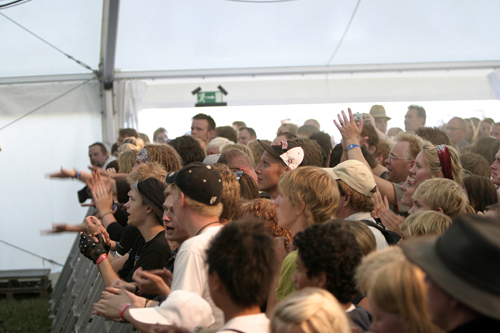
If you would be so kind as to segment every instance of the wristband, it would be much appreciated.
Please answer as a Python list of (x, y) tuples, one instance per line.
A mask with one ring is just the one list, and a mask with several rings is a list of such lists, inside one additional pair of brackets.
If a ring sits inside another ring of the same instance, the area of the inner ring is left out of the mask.
[(106, 215), (113, 214), (112, 211), (109, 211), (105, 212), (105, 213), (101, 215), (101, 219), (103, 219)]
[(119, 312), (119, 317), (123, 319), (124, 312), (125, 312), (127, 308), (131, 306), (131, 304), (130, 303), (126, 303), (122, 305)]
[(105, 254), (101, 254), (103, 255), (100, 255), (96, 261), (96, 264), (99, 266), (101, 262), (105, 259), (107, 259), (107, 255)]
[(347, 147), (347, 151), (348, 151), (352, 149), (358, 147), (359, 149), (360, 145), (356, 144), (352, 144)]
[(80, 179), (81, 175), (81, 171), (80, 171), (76, 169), (74, 169), (74, 170), (76, 174), (74, 177), (71, 178), (75, 178)]

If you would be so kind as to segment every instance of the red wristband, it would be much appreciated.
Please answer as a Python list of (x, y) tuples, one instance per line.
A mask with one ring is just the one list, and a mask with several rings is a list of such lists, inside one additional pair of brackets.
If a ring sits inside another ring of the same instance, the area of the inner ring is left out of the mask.
[(119, 314), (120, 318), (124, 319), (123, 318), (124, 312), (125, 312), (127, 308), (131, 306), (131, 304), (130, 303), (126, 303), (122, 305), (120, 309)]
[(96, 261), (96, 263), (99, 267), (99, 265), (104, 259), (107, 259), (107, 255), (105, 254), (101, 254), (103, 255), (100, 255)]

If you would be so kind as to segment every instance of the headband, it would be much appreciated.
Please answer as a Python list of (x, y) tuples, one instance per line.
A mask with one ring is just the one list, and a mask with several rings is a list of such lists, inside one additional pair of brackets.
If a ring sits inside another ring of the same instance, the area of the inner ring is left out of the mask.
[(145, 163), (147, 163), (149, 160), (149, 156), (148, 151), (144, 148), (142, 149), (141, 149), (136, 158), (136, 159), (141, 161)]
[(451, 161), (451, 158), (448, 147), (445, 145), (439, 145), (436, 147), (441, 166), (443, 171), (444, 177), (448, 179), (453, 180)]

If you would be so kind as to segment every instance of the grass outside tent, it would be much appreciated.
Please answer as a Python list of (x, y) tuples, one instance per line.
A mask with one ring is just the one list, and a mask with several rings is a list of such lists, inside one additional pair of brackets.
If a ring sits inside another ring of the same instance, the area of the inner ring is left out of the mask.
[(52, 321), (49, 317), (50, 307), (49, 302), (49, 298), (35, 297), (24, 297), (20, 298), (8, 299), (6, 298), (0, 299), (0, 318), (3, 322), (0, 326), (0, 333), (13, 333), (18, 332), (41, 333), (50, 332)]

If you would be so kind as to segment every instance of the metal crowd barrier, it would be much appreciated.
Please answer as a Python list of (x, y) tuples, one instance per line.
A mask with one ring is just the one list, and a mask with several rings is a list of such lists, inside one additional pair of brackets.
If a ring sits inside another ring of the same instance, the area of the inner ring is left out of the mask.
[(118, 323), (92, 314), (93, 309), (92, 305), (99, 300), (101, 293), (104, 289), (105, 285), (99, 273), (97, 266), (80, 254), (78, 249), (79, 235), (77, 235), (64, 266), (52, 293), (51, 304), (52, 332), (61, 333), (71, 332), (80, 333), (121, 333), (138, 332), (131, 324), (125, 323)]

